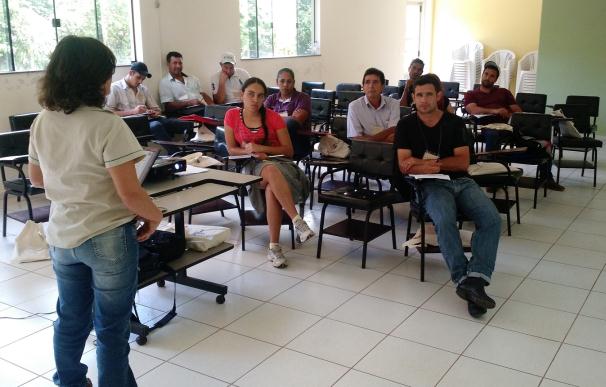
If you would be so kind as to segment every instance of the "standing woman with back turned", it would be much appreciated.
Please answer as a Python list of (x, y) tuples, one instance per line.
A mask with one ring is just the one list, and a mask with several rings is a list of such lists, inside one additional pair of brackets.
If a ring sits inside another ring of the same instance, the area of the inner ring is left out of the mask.
[[(248, 166), (252, 174), (262, 177), (262, 181), (252, 187), (250, 198), (251, 203), (259, 213), (265, 212), (270, 233), (268, 259), (274, 267), (281, 268), (288, 266), (279, 243), (279, 235), (282, 222), (282, 209), (288, 214), (297, 232), (299, 241), (304, 242), (315, 234), (297, 212), (295, 203), (303, 202), (309, 194), (309, 181), (302, 171), (292, 162), (293, 148), (285, 122), (279, 114), (263, 106), (267, 90), (265, 83), (259, 78), (253, 77), (245, 81), (241, 89), (243, 107), (228, 110), (224, 120), (226, 144), (230, 155), (252, 155), (255, 161)], [(267, 158), (272, 155), (283, 155), (289, 159)], [(265, 201), (260, 194), (264, 188)]]
[[(57, 319), (54, 323), (54, 355), (57, 370), (53, 377), (55, 384), (62, 386), (91, 386), (91, 382), (86, 377), (88, 367), (80, 362), (84, 346), (94, 322), (97, 338), (98, 387), (137, 386), (128, 362), (130, 315), (137, 284), (138, 242), (148, 238), (162, 219), (162, 214), (141, 187), (135, 172), (135, 162), (145, 154), (131, 131), (120, 117), (102, 109), (105, 97), (109, 92), (116, 60), (109, 48), (93, 38), (67, 36), (57, 44), (40, 84), (39, 101), (44, 108), (31, 127), (29, 155), (29, 173), (33, 185), (44, 187), (51, 206), (47, 237), (58, 286)], [(137, 219), (144, 223), (137, 231), (135, 223)]]

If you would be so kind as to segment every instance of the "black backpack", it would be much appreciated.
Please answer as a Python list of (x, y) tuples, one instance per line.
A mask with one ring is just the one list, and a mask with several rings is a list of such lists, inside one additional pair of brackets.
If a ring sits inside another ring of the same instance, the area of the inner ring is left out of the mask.
[(139, 278), (147, 278), (164, 271), (171, 274), (172, 270), (166, 264), (181, 257), (185, 251), (186, 243), (184, 237), (171, 232), (156, 230), (149, 239), (139, 243)]
[[(173, 305), (171, 310), (165, 316), (150, 327), (144, 326), (146, 328), (138, 333), (137, 343), (141, 345), (145, 344), (147, 340), (147, 336), (150, 332), (167, 324), (170, 320), (176, 316), (176, 277), (177, 273), (167, 264), (181, 257), (185, 251), (186, 245), (185, 237), (169, 232), (156, 230), (147, 241), (139, 242), (139, 280), (151, 277), (161, 272), (173, 275), (174, 288), (173, 297)], [(136, 305), (133, 301), (133, 313), (131, 317), (131, 321), (141, 324)]]

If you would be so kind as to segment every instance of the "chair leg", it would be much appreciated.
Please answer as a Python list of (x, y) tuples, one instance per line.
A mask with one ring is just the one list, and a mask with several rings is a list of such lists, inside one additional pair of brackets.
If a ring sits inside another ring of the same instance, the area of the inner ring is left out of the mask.
[(317, 166), (314, 166), (310, 173), (310, 181), (311, 179), (310, 185), (311, 183), (310, 192), (310, 202), (309, 206), (310, 208), (310, 212), (313, 208), (313, 203), (315, 179), (316, 169), (317, 171)]
[(420, 267), (420, 281), (423, 282), (425, 281), (425, 226), (424, 215), (422, 212), (421, 215), (420, 219), (421, 225), (421, 245), (420, 254), (421, 258)]
[(7, 221), (7, 207), (8, 191), (5, 191), (3, 195), (3, 237), (6, 237)]
[(518, 186), (516, 183), (515, 188), (516, 207), (517, 224), (520, 224), (520, 210), (519, 191)]
[(563, 150), (560, 146), (558, 149), (558, 155), (557, 172), (556, 183), (559, 184), (560, 172), (561, 166), (561, 162), (563, 155)]
[(322, 208), (321, 214), (320, 229), (319, 227), (318, 240), (317, 253), (316, 257), (319, 259), (321, 255), (321, 250), (323, 233), (325, 216), (325, 212), (328, 204), (326, 203), (325, 203)]
[(372, 209), (366, 213), (365, 221), (363, 235), (363, 248), (362, 265), (362, 269), (366, 268), (366, 259), (368, 240), (368, 233), (369, 223), (370, 217), (372, 213)]
[(191, 224), (192, 220), (192, 212), (191, 208), (188, 212), (188, 224)]
[(26, 194), (23, 195), (23, 196), (26, 202), (26, 203), (28, 210), (28, 215), (30, 220), (34, 220), (32, 204), (31, 205), (31, 201), (28, 195)]
[(540, 184), (539, 177), (539, 166), (537, 166), (537, 170), (535, 175), (534, 190), (534, 196), (533, 207), (535, 210), (537, 205), (537, 201), (538, 189)]
[(294, 226), (291, 221), (291, 223), (289, 225), (289, 229), (291, 233), (291, 247), (294, 251), (295, 247), (295, 237)]
[(597, 148), (593, 148), (592, 155), (594, 166), (593, 164), (594, 170), (593, 186), (594, 188), (596, 187), (597, 179)]
[(505, 198), (507, 209), (506, 217), (507, 221), (508, 236), (511, 236), (511, 225), (510, 212), (509, 199), (509, 195), (507, 187), (504, 187), (505, 197)]
[(581, 176), (584, 176), (585, 169), (585, 165), (587, 161), (587, 154), (589, 151), (589, 149), (585, 147), (584, 156), (582, 168)]
[[(412, 211), (409, 211), (407, 226), (406, 235), (406, 239), (407, 241), (410, 237), (411, 231), (412, 215)], [(408, 246), (406, 246), (404, 250), (404, 255), (407, 256), (408, 256)]]
[(389, 205), (388, 208), (390, 212), (390, 216), (392, 233), (392, 245), (394, 250), (397, 249), (396, 244), (395, 222), (395, 219), (393, 205)]

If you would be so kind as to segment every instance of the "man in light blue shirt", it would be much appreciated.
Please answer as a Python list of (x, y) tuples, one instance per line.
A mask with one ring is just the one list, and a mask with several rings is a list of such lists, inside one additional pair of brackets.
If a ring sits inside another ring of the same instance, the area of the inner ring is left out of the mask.
[(347, 120), (347, 136), (350, 138), (358, 138), (375, 141), (393, 142), (394, 138), (395, 128), (400, 118), (399, 101), (382, 95), (385, 84), (385, 77), (383, 72), (375, 68), (370, 68), (365, 71), (362, 84), (365, 95), (349, 104)]

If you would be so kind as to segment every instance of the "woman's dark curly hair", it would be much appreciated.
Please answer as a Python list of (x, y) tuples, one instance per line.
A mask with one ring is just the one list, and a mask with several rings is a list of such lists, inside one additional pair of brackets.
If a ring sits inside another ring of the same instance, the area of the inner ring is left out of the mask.
[(51, 56), (44, 75), (41, 79), (38, 101), (42, 106), (49, 110), (62, 111), (69, 115), (82, 105), (100, 107), (104, 106), (105, 96), (103, 85), (114, 73), (116, 58), (110, 49), (99, 41), (93, 38), (69, 35), (63, 38), (57, 45)]

